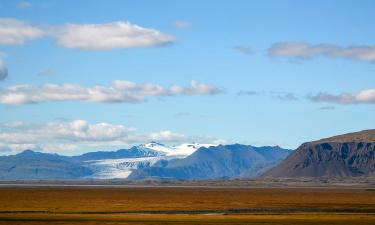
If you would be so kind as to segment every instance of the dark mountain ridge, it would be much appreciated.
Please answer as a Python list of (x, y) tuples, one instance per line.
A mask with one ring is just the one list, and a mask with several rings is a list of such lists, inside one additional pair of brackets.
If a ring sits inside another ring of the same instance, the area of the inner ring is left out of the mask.
[(266, 172), (262, 177), (284, 178), (309, 177), (346, 177), (369, 176), (375, 175), (375, 130), (365, 130), (363, 131), (336, 136), (315, 141), (304, 143), (287, 158), (277, 166)]

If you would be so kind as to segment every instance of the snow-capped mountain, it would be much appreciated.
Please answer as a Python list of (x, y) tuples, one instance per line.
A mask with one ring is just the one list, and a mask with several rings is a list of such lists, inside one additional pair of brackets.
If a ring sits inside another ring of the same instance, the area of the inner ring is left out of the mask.
[(193, 153), (201, 147), (214, 146), (210, 144), (203, 144), (195, 143), (170, 146), (155, 142), (149, 142), (149, 143), (138, 145), (140, 146), (135, 146), (129, 149), (125, 149), (114, 152), (106, 152), (88, 153), (81, 156), (80, 157), (84, 162), (93, 172), (93, 174), (86, 178), (101, 179), (120, 179), (126, 178), (135, 170), (152, 166), (160, 160), (169, 160), (179, 158), (185, 158)]
[[(222, 145), (205, 148), (200, 148), (192, 154), (186, 157), (167, 161), (161, 161), (148, 167), (140, 168), (131, 173), (127, 178), (132, 180), (153, 179), (167, 179), (190, 180), (220, 179), (243, 178), (252, 178), (257, 176), (276, 165), (288, 156), (291, 152), (291, 150), (281, 148), (277, 146), (270, 146), (256, 147), (248, 145), (233, 144), (231, 145)], [(194, 146), (190, 146), (192, 149)]]
[(140, 145), (140, 147), (141, 147), (165, 153), (168, 156), (176, 156), (185, 157), (192, 154), (193, 153), (201, 147), (206, 147), (215, 146), (214, 144), (210, 144), (190, 143), (181, 144), (179, 145), (167, 146), (163, 144), (155, 142), (151, 142), (144, 144)]

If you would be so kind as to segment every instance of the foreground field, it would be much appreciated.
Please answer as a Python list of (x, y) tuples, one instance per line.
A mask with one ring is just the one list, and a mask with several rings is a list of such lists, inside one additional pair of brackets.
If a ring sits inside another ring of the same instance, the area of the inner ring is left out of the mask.
[(83, 223), (88, 224), (295, 224), (375, 224), (375, 191), (367, 189), (307, 188), (260, 188), (256, 189), (238, 188), (170, 188), (166, 187), (140, 188), (106, 188), (74, 187), (31, 187), (13, 188), (0, 188), (0, 224), (79, 224)]
[(14, 225), (17, 224), (36, 225), (59, 224), (68, 225), (83, 224), (100, 225), (98, 224), (125, 225), (123, 224), (130, 225), (134, 224), (139, 225), (159, 225), (166, 224), (170, 225), (207, 224), (246, 225), (244, 224), (250, 225), (254, 224), (273, 225), (279, 224), (286, 225), (310, 225), (315, 224), (324, 225), (345, 224), (372, 225), (375, 223), (375, 219), (373, 215), (357, 214), (353, 215), (349, 214), (340, 215), (332, 214), (296, 214), (274, 215), (84, 215), (80, 214), (74, 215), (60, 215), (21, 215), (17, 216), (13, 215), (3, 215), (0, 224)]

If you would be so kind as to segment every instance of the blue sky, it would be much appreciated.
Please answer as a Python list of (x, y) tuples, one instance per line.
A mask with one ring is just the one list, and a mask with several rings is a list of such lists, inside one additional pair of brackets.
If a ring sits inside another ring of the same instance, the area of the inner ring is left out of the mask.
[(74, 154), (95, 149), (114, 149), (153, 140), (172, 144), (187, 142), (243, 143), (257, 145), (277, 145), (294, 149), (303, 142), (342, 133), (374, 128), (375, 122), (375, 17), (375, 3), (371, 1), (284, 1), (50, 1), (13, 1), (1, 0), (0, 5), (0, 147), (2, 155), (28, 148), (44, 151)]

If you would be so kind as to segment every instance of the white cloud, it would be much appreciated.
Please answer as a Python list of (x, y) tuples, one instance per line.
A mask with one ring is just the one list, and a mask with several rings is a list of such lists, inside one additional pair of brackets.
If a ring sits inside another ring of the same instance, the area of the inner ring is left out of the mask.
[(280, 42), (282, 43), (277, 43), (272, 46), (268, 50), (269, 55), (274, 56), (280, 57), (303, 58), (310, 58), (318, 56), (322, 56), (338, 58), (347, 58), (366, 61), (370, 61), (375, 62), (375, 46), (363, 45), (356, 45), (345, 47), (340, 46), (333, 44), (315, 44), (317, 45), (301, 42)]
[(365, 89), (367, 90), (362, 90), (356, 93), (343, 93), (336, 95), (329, 94), (325, 92), (321, 92), (316, 95), (308, 96), (309, 99), (314, 102), (324, 102), (328, 103), (345, 104), (361, 104), (359, 103), (375, 104), (375, 89)]
[(8, 75), (8, 72), (4, 62), (0, 59), (0, 81), (2, 81), (6, 79)]
[(21, 122), (16, 122), (8, 124), (0, 124), (0, 152), (17, 152), (28, 149), (40, 150), (50, 152), (73, 152), (79, 149), (85, 148), (90, 150), (94, 150), (99, 148), (109, 150), (114, 148), (118, 148), (134, 144), (156, 141), (166, 143), (174, 143), (191, 142), (195, 141), (207, 143), (217, 143), (218, 139), (206, 137), (195, 137), (173, 132), (168, 130), (165, 130), (143, 134), (139, 134), (135, 128), (127, 127), (123, 125), (106, 123), (97, 123), (91, 124), (83, 120), (74, 120), (66, 122), (52, 122), (44, 124), (33, 124)]
[(18, 8), (23, 9), (31, 8), (32, 6), (32, 4), (30, 2), (26, 1), (22, 1), (18, 3), (17, 6)]
[(150, 83), (138, 84), (130, 81), (116, 80), (109, 86), (100, 86), (86, 87), (76, 84), (46, 84), (38, 86), (30, 85), (18, 85), (2, 88), (0, 88), (0, 104), (15, 105), (31, 103), (51, 102), (62, 101), (78, 101), (101, 102), (114, 102), (135, 103), (144, 102), (147, 97), (158, 97), (184, 95), (212, 95), (220, 93), (220, 89), (214, 86), (197, 82), (197, 81), (192, 80), (190, 86), (185, 87), (177, 85), (173, 85), (169, 88), (166, 88), (159, 85)]
[(64, 26), (53, 29), (53, 35), (56, 37), (58, 45), (68, 48), (75, 48), (89, 50), (103, 50), (120, 48), (148, 47), (162, 45), (174, 42), (175, 38), (171, 36), (154, 29), (144, 28), (129, 22), (118, 21), (116, 22), (101, 24), (68, 24)]
[(34, 39), (41, 37), (45, 34), (44, 31), (36, 27), (32, 26), (27, 23), (26, 22), (15, 19), (7, 18), (0, 18), (0, 45), (15, 45), (24, 44), (26, 41)]
[[(156, 29), (146, 28), (131, 23), (127, 21), (119, 21), (101, 24), (71, 24), (51, 26), (45, 25), (41, 27), (31, 25), (25, 21), (9, 18), (0, 18), (0, 44), (7, 45), (18, 45), (23, 44), (27, 41), (45, 36), (54, 37), (58, 45), (67, 48), (74, 48), (88, 50), (106, 50), (124, 48), (147, 47), (159, 46), (175, 42), (175, 38)], [(18, 6), (23, 7), (28, 6), (28, 2), (21, 2)]]
[(174, 26), (177, 28), (188, 28), (192, 26), (192, 23), (188, 21), (178, 20), (174, 22)]

